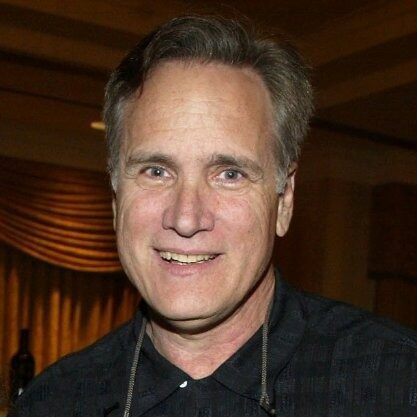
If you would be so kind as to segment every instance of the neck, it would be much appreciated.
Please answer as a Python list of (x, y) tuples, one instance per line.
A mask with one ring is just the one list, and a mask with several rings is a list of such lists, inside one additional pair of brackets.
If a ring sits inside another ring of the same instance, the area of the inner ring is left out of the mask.
[(155, 347), (161, 355), (195, 379), (200, 379), (212, 374), (215, 370), (249, 340), (265, 321), (269, 304), (273, 296), (275, 281), (273, 271), (270, 271), (262, 280), (248, 298), (224, 320), (210, 327), (192, 333), (186, 332), (176, 324), (171, 323), (167, 326), (159, 320), (154, 320), (151, 313), (147, 331)]

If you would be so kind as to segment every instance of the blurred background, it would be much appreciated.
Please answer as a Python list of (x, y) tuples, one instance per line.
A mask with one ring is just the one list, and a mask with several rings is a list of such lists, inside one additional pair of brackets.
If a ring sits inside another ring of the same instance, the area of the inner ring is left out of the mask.
[(211, 12), (247, 16), (265, 31), (285, 33), (301, 50), (314, 69), (313, 80), (317, 98), (317, 111), (301, 160), (297, 179), (295, 220), (288, 235), (277, 243), (274, 256), (286, 280), (300, 288), (354, 304), (417, 329), (417, 2), (413, 0), (257, 0), (204, 1), (200, 0), (36, 0), (0, 0), (0, 373), (4, 386), (8, 385), (11, 356), (18, 350), (20, 329), (30, 329), (29, 347), (35, 359), (35, 373), (63, 355), (87, 345), (132, 316), (140, 297), (120, 270), (114, 243), (108, 182), (105, 172), (105, 149), (101, 118), (104, 85), (110, 72), (124, 55), (146, 32), (167, 19), (188, 12)]

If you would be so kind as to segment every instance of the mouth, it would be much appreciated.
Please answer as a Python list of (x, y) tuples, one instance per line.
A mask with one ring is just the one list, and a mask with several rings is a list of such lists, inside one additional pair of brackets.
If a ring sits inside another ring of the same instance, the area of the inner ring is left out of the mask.
[(159, 251), (160, 258), (166, 262), (181, 265), (185, 265), (200, 264), (204, 263), (209, 262), (215, 259), (219, 255), (213, 254), (181, 254), (173, 252), (165, 251)]

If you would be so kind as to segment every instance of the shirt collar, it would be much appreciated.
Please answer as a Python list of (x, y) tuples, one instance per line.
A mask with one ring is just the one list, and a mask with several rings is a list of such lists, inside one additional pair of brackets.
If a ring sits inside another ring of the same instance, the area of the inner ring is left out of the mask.
[[(295, 353), (303, 337), (306, 324), (302, 306), (290, 287), (277, 276), (274, 299), (269, 321), (268, 344), (267, 379), (268, 394), (273, 404), (273, 389), (275, 380)], [(250, 340), (211, 375), (231, 390), (252, 399), (259, 400), (261, 395), (261, 359), (262, 331), (260, 328)]]
[[(131, 415), (136, 415), (140, 416), (172, 394), (184, 381), (191, 379), (189, 375), (171, 363), (158, 353), (148, 335), (145, 334), (139, 360), (139, 364), (137, 372), (133, 398)], [(136, 343), (143, 321), (143, 309), (139, 309), (135, 320), (133, 336)]]
[[(275, 380), (294, 354), (302, 339), (306, 324), (300, 299), (294, 295), (294, 291), (283, 281), (279, 277), (277, 273), (273, 305), (269, 319), (268, 356), (267, 372), (268, 378), (268, 394), (273, 404), (274, 396), (273, 389)], [(192, 378), (167, 360), (157, 352), (150, 339), (146, 335), (142, 348), (136, 380), (132, 407), (136, 415), (141, 415), (162, 401), (176, 390), (181, 383)], [(210, 376), (232, 391), (252, 399), (259, 400), (261, 393), (261, 354), (262, 336), (260, 328), (246, 344), (242, 347)], [(139, 310), (136, 316), (132, 336), (134, 343), (137, 339), (143, 319), (143, 313)]]

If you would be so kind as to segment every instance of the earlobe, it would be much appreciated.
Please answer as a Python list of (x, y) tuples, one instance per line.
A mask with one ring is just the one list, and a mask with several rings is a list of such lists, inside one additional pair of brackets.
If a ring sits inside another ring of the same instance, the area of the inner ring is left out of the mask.
[(276, 227), (276, 232), (277, 236), (282, 237), (286, 234), (289, 228), (291, 221), (293, 212), (294, 200), (295, 176), (297, 168), (297, 163), (292, 163), (287, 176), (285, 185), (283, 193), (279, 197), (278, 209)]

